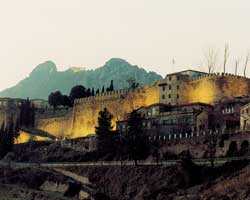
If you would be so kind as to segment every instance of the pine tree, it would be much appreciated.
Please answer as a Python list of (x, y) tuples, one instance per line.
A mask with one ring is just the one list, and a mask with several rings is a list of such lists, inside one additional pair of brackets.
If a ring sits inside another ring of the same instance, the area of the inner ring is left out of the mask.
[(146, 137), (143, 133), (143, 127), (142, 125), (143, 119), (139, 113), (138, 114), (135, 110), (131, 112), (128, 119), (128, 131), (126, 136), (129, 144), (129, 154), (131, 158), (135, 161), (135, 165), (137, 165), (137, 161), (140, 159), (142, 159), (146, 156), (148, 148), (147, 149), (147, 144)]
[(0, 134), (0, 159), (4, 157), (8, 152), (12, 151), (14, 143), (15, 137), (15, 133), (14, 124), (12, 119), (6, 127), (4, 122), (3, 122), (1, 127)]
[(105, 89), (103, 85), (101, 93), (104, 93), (105, 91)]
[(110, 88), (109, 86), (109, 91), (114, 91), (113, 79), (112, 81), (111, 79)]
[(100, 92), (98, 88), (96, 91), (96, 94), (99, 94)]
[(91, 96), (95, 96), (95, 92), (94, 88), (92, 88), (91, 95)]
[(111, 146), (112, 129), (113, 129), (111, 120), (113, 116), (109, 112), (105, 107), (104, 110), (99, 112), (98, 122), (98, 126), (96, 127), (97, 145), (97, 150), (102, 153), (104, 154), (108, 152)]

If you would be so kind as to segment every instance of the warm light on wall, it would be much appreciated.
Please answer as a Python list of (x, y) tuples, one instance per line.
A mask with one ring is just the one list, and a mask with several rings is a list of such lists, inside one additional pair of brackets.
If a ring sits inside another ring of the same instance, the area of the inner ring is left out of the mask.
[(19, 144), (24, 143), (31, 141), (46, 141), (50, 140), (50, 139), (46, 137), (34, 136), (28, 133), (22, 131), (22, 133), (21, 131), (19, 137), (15, 140), (15, 144)]

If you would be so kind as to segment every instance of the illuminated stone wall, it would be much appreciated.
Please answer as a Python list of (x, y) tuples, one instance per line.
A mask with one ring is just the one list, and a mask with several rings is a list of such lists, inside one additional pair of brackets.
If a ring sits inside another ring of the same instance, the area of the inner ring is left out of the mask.
[[(119, 91), (109, 92), (92, 97), (80, 99), (76, 100), (72, 111), (70, 111), (62, 116), (46, 117), (36, 119), (36, 127), (49, 133), (57, 137), (70, 137), (68, 138), (82, 137), (95, 132), (95, 126), (97, 125), (98, 113), (106, 107), (112, 114), (114, 116), (113, 120), (113, 124), (115, 127), (115, 121), (124, 119), (125, 115), (133, 110), (143, 106), (147, 106), (156, 103), (160, 103), (160, 90), (157, 83), (155, 85), (137, 89), (133, 91), (121, 90)], [(248, 78), (226, 74), (225, 75), (215, 74), (209, 74), (195, 79), (183, 81), (180, 85), (179, 92), (179, 104), (184, 104), (198, 102), (213, 104), (218, 101), (239, 96), (250, 95), (250, 81)]]
[(72, 120), (73, 118), (72, 111), (69, 111), (66, 115), (62, 116), (46, 116), (46, 113), (45, 116), (40, 116), (36, 117), (36, 122), (35, 126), (36, 128), (47, 132), (57, 137), (58, 138), (71, 137), (72, 133)]
[(66, 137), (71, 138), (82, 137), (94, 133), (97, 122), (99, 111), (103, 110), (106, 107), (113, 116), (113, 125), (115, 129), (115, 121), (124, 119), (125, 115), (133, 110), (138, 108), (142, 106), (147, 106), (159, 102), (159, 93), (157, 83), (153, 86), (149, 86), (142, 88), (135, 89), (134, 91), (122, 90), (112, 92), (108, 92), (98, 95), (94, 97), (85, 98), (76, 100), (72, 111), (68, 112), (65, 116), (56, 117), (46, 117), (46, 115), (43, 117), (38, 117), (36, 120), (36, 128), (43, 130), (57, 137)]
[(224, 99), (229, 99), (234, 97), (250, 95), (250, 79), (241, 76), (237, 76), (228, 74), (223, 75), (217, 74), (208, 74), (210, 75), (203, 76), (197, 79), (191, 80), (183, 83), (181, 87), (182, 91), (180, 95), (181, 95), (181, 99), (182, 103), (187, 103), (200, 102), (204, 103), (213, 104)]
[(87, 135), (95, 132), (95, 126), (97, 125), (98, 113), (106, 107), (113, 116), (113, 125), (115, 129), (115, 121), (124, 119), (125, 115), (133, 110), (143, 106), (147, 106), (159, 102), (159, 97), (158, 86), (156, 85), (154, 86), (141, 88), (131, 92), (125, 90), (117, 91), (111, 93), (107, 93), (100, 95), (96, 97), (92, 97), (83, 99), (80, 99), (75, 102), (75, 106), (73, 112), (74, 112), (73, 116), (74, 116), (73, 122), (72, 133), (72, 137), (86, 136)]

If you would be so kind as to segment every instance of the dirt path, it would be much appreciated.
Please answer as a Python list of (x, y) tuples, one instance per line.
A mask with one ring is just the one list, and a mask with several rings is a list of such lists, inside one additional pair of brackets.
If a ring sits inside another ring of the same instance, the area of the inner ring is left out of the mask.
[(61, 169), (55, 168), (54, 170), (62, 174), (75, 180), (81, 183), (82, 184), (87, 185), (91, 185), (90, 181), (89, 181), (88, 177), (77, 175), (79, 174), (72, 173), (72, 172)]

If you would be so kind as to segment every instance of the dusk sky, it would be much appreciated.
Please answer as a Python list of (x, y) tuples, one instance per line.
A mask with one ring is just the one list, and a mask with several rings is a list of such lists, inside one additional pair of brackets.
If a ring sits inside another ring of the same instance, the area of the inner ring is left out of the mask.
[[(0, 23), (1, 27), (0, 38), (0, 90), (12, 86), (27, 76), (35, 66), (47, 60), (53, 60), (61, 71), (70, 67), (78, 67), (95, 68), (101, 66), (110, 58), (117, 57), (125, 59), (131, 63), (159, 73), (164, 76), (169, 72), (190, 68), (206, 70), (203, 53), (210, 47), (217, 49), (219, 53), (218, 67), (217, 71), (222, 71), (223, 46), (229, 42), (230, 50), (230, 62), (227, 69), (233, 71), (236, 57), (241, 58), (241, 70), (246, 55), (250, 48), (250, 28), (249, 24), (250, 14), (250, 0), (244, 0), (21, 0), (0, 0)], [(176, 63), (175, 67), (170, 63), (174, 57)], [(248, 75), (250, 75), (250, 63), (249, 65)]]

